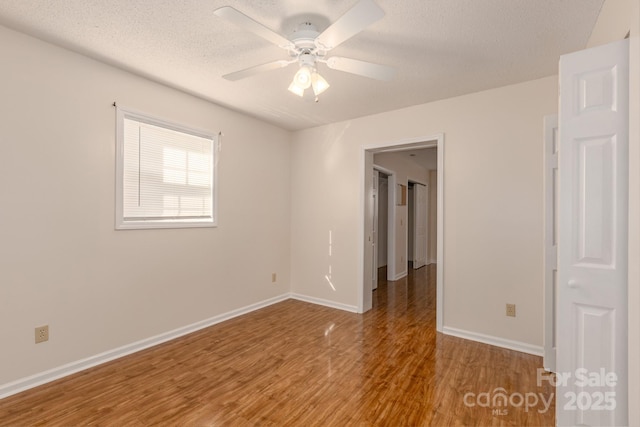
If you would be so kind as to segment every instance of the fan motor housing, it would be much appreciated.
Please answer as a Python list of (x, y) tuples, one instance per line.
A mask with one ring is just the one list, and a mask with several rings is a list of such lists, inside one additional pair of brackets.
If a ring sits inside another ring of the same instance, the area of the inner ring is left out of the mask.
[(319, 34), (316, 27), (312, 23), (308, 22), (303, 23), (299, 24), (297, 29), (291, 34), (291, 40), (298, 50), (311, 50), (316, 49), (315, 40)]

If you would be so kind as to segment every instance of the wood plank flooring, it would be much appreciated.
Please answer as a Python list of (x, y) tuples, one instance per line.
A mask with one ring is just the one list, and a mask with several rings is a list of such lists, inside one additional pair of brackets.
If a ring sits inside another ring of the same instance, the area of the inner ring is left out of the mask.
[[(374, 309), (363, 316), (293, 300), (289, 300), (214, 326), (190, 335), (5, 399), (0, 400), (0, 426), (61, 425), (148, 426), (155, 425), (214, 426), (483, 426), (554, 426), (553, 388), (546, 382), (540, 388), (536, 384), (536, 369), (542, 366), (541, 358), (435, 333), (435, 267), (428, 266), (412, 272), (408, 278), (387, 284), (383, 277), (374, 296)], [(534, 394), (552, 400), (547, 412), (542, 403), (527, 409), (518, 396), (532, 400)], [(506, 405), (500, 406), (500, 392), (507, 398)], [(497, 406), (488, 405), (494, 399)]]

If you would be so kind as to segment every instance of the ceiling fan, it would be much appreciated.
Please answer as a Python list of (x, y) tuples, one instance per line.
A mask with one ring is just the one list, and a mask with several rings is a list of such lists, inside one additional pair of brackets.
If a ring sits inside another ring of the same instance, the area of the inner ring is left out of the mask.
[(306, 89), (311, 88), (316, 97), (330, 86), (317, 70), (317, 64), (322, 63), (333, 69), (384, 81), (393, 80), (397, 71), (391, 67), (353, 59), (335, 56), (327, 56), (331, 50), (363, 30), (371, 24), (384, 16), (384, 11), (371, 0), (360, 0), (357, 4), (321, 33), (311, 22), (302, 22), (288, 39), (271, 30), (230, 6), (223, 7), (213, 11), (216, 15), (265, 39), (286, 50), (289, 57), (224, 75), (225, 79), (235, 81), (263, 72), (285, 67), (296, 62), (299, 67), (288, 90), (299, 96), (303, 96)]

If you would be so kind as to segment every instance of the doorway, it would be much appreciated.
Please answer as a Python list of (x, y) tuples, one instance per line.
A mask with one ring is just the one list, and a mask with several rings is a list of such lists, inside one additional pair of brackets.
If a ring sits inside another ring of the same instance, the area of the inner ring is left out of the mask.
[[(368, 311), (372, 305), (372, 292), (374, 256), (373, 224), (374, 208), (373, 199), (374, 153), (399, 152), (424, 148), (437, 148), (437, 222), (436, 229), (437, 243), (435, 259), (437, 268), (436, 277), (436, 326), (438, 331), (442, 331), (444, 315), (444, 208), (444, 133), (407, 140), (376, 144), (364, 145), (362, 149), (361, 166), (362, 185), (361, 190), (361, 200), (360, 231), (362, 244), (360, 248), (361, 268), (359, 273), (361, 285), (358, 290), (358, 308), (360, 312)], [(388, 187), (388, 196), (394, 205), (402, 202), (402, 185), (389, 178)], [(391, 237), (393, 233), (389, 231), (387, 245), (388, 250), (393, 249), (391, 242), (397, 241)], [(402, 249), (403, 253), (402, 260), (405, 266), (407, 259), (404, 253), (406, 246)], [(390, 217), (394, 216), (395, 209), (390, 211)], [(397, 217), (389, 221), (401, 221)], [(398, 227), (390, 227), (394, 230)], [(406, 234), (406, 225), (404, 230)]]
[[(397, 150), (374, 153), (373, 159), (374, 165), (373, 189), (372, 193), (374, 208), (373, 239), (374, 252), (379, 254), (373, 258), (382, 267), (386, 265), (386, 269), (373, 269), (373, 288), (376, 289), (377, 271), (386, 279), (392, 282), (402, 279), (412, 270), (428, 264), (428, 243), (435, 244), (436, 236), (435, 221), (433, 232), (428, 232), (428, 193), (430, 176), (437, 171), (437, 147), (406, 150)], [(389, 191), (396, 194), (389, 201)], [(386, 209), (388, 214), (388, 221), (383, 217)]]

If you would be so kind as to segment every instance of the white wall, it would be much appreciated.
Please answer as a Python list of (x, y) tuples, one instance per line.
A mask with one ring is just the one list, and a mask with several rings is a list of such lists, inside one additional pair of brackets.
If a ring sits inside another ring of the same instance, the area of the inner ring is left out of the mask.
[(420, 166), (425, 168), (429, 170), (437, 170), (437, 150), (436, 146), (431, 148), (424, 148), (420, 150), (415, 157), (411, 157), (409, 158)]
[(633, 25), (633, 16), (632, 11), (634, 2), (639, 0), (605, 0), (597, 21), (595, 26), (587, 43), (587, 48), (602, 45), (617, 40), (623, 40)]
[(393, 171), (396, 172), (396, 176), (397, 184), (407, 185), (408, 180), (420, 182), (426, 184), (428, 180), (428, 171), (426, 166), (417, 163), (401, 151), (399, 152), (390, 152), (374, 153), (374, 164)]
[(640, 401), (640, 331), (640, 0), (606, 0), (588, 44), (591, 47), (623, 39), (628, 32), (630, 36), (630, 95), (629, 166), (630, 175), (629, 188), (630, 193), (629, 204), (629, 277), (628, 285), (629, 313), (629, 425), (633, 426), (640, 425), (640, 405), (634, 404)]
[[(542, 346), (542, 117), (557, 111), (557, 76), (552, 77), (297, 132), (293, 135), (292, 158), (292, 289), (296, 292), (357, 307), (360, 266), (358, 229), (362, 183), (360, 165), (363, 144), (380, 144), (445, 133), (444, 217), (445, 283), (445, 326), (453, 327), (535, 345)], [(331, 261), (335, 292), (325, 284), (324, 273), (327, 269), (326, 239), (329, 230), (333, 230), (335, 256)], [(504, 314), (506, 302), (518, 305), (518, 318), (507, 318)]]
[[(2, 54), (0, 98), (0, 334), (1, 352), (0, 385), (37, 373), (289, 292), (290, 136), (288, 132), (10, 30), (0, 27), (0, 50)], [(115, 113), (113, 102), (184, 124), (224, 134), (219, 166), (219, 228), (206, 229), (114, 231)], [(34, 326), (50, 325), (50, 342), (34, 345)], [(271, 272), (278, 272), (279, 283), (271, 284)]]

